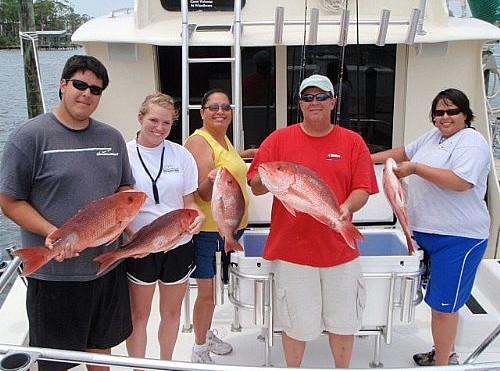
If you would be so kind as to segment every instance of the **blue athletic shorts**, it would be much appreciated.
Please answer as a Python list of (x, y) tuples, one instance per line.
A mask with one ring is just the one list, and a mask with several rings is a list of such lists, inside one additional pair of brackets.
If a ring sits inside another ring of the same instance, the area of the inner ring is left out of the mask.
[[(222, 251), (223, 275), (223, 279), (226, 283), (228, 277), (227, 272), (230, 262), (230, 254), (225, 253), (224, 248), (224, 240), (218, 232), (201, 232), (193, 236), (194, 248), (194, 259), (196, 268), (191, 275), (192, 278), (209, 279), (215, 277), (215, 251)], [(236, 235), (236, 239), (239, 239), (243, 235), (243, 230), (239, 230)]]
[(454, 236), (433, 234), (414, 231), (414, 236), (418, 245), (428, 253), (430, 264), (430, 272), (429, 281), (425, 297), (425, 301), (431, 308), (440, 312), (445, 312), (449, 313), (456, 312), (463, 306), (470, 296), (478, 268), (487, 246), (487, 239), (476, 239)]

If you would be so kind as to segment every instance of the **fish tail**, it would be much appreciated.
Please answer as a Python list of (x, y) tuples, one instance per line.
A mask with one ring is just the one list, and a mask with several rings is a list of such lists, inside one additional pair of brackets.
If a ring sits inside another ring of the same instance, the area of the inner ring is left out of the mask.
[(225, 252), (236, 251), (242, 251), (244, 250), (242, 246), (236, 239), (232, 238), (225, 238)]
[(22, 276), (27, 276), (33, 273), (49, 262), (54, 256), (54, 253), (49, 249), (44, 246), (37, 246), (33, 247), (22, 248), (14, 251), (13, 254), (18, 257), (22, 259), (23, 263), (23, 267)]
[(95, 261), (100, 263), (101, 264), (99, 269), (95, 275), (99, 275), (116, 262), (122, 259), (119, 255), (114, 252), (116, 251), (111, 251), (100, 255), (93, 259)]
[(350, 248), (355, 249), (356, 247), (356, 241), (359, 240), (364, 240), (364, 237), (359, 231), (353, 224), (349, 222), (350, 223), (344, 223), (342, 227), (339, 231)]

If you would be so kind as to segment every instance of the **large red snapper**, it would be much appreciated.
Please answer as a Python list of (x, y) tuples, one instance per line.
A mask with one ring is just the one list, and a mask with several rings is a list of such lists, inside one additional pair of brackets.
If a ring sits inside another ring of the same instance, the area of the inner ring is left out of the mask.
[(340, 221), (340, 211), (338, 202), (335, 195), (326, 183), (314, 172), (305, 166), (294, 163), (281, 161), (282, 162), (270, 162), (259, 165), (258, 170), (262, 182), (271, 193), (282, 202), (285, 208), (294, 216), (296, 216), (295, 211), (306, 213), (321, 223), (326, 225), (342, 235), (349, 246), (354, 249), (356, 248), (356, 240), (363, 240), (364, 237), (349, 220)]
[(382, 177), (384, 193), (390, 204), (392, 209), (401, 225), (407, 241), (409, 254), (412, 255), (415, 250), (411, 236), (411, 232), (406, 207), (406, 198), (404, 189), (399, 179), (396, 175), (393, 170), (397, 165), (394, 159), (389, 157), (386, 161), (383, 173), (383, 179)]
[(183, 236), (187, 234), (190, 226), (198, 215), (198, 211), (190, 209), (179, 209), (164, 214), (143, 227), (133, 235), (131, 239), (119, 248), (115, 250), (97, 256), (94, 260), (101, 263), (100, 269), (96, 274), (100, 274), (115, 262), (128, 257), (143, 257), (149, 254), (169, 250), (177, 244)]
[(223, 167), (218, 169), (213, 186), (211, 202), (211, 211), (218, 228), (219, 234), (225, 239), (225, 252), (236, 250), (243, 251), (243, 248), (235, 238), (235, 235), (239, 227), (245, 212), (245, 203), (243, 194), (240, 185), (228, 170)]
[(64, 250), (70, 248), (74, 253), (78, 253), (88, 248), (110, 243), (117, 239), (126, 227), (135, 217), (143, 205), (147, 197), (146, 193), (132, 190), (128, 190), (110, 195), (87, 204), (48, 237), (54, 242), (52, 250), (44, 246), (38, 246), (22, 248), (14, 251), (13, 254), (20, 257), (24, 264), (22, 276), (29, 275), (36, 271), (55, 257)]

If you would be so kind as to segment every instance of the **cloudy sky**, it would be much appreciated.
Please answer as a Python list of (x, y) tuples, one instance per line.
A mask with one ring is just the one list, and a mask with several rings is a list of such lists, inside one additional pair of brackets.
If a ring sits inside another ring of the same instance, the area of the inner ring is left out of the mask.
[(69, 0), (69, 4), (74, 8), (75, 13), (82, 14), (87, 14), (93, 17), (95, 17), (109, 14), (112, 10), (116, 10), (121, 8), (132, 7), (134, 6), (134, 0)]

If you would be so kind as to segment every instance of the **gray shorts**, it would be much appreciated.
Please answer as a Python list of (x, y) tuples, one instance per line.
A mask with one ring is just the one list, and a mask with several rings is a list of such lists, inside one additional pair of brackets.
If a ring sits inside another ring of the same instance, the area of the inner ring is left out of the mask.
[(314, 339), (325, 330), (331, 333), (342, 335), (353, 335), (361, 328), (362, 315), (366, 300), (366, 293), (359, 258), (350, 262), (334, 267), (319, 268), (295, 264), (278, 260), (273, 261), (272, 269), (275, 275), (277, 319), (288, 336), (301, 341), (308, 341)]

